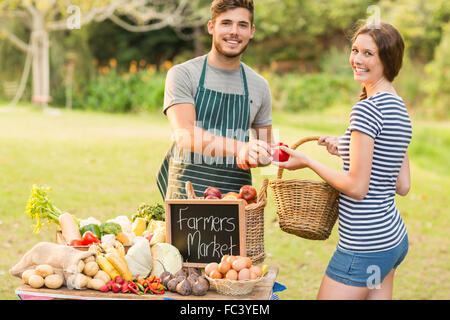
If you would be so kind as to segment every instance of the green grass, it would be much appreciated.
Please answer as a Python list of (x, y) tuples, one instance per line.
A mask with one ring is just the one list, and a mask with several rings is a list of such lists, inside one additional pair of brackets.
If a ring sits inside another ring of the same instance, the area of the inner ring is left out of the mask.
[[(22, 282), (8, 274), (8, 270), (38, 241), (54, 241), (55, 225), (45, 226), (40, 234), (33, 234), (33, 223), (24, 211), (32, 184), (47, 184), (53, 188), (52, 198), (58, 207), (81, 218), (92, 216), (102, 219), (111, 218), (121, 214), (132, 215), (141, 202), (151, 203), (162, 202), (155, 181), (156, 172), (170, 143), (170, 128), (164, 115), (115, 115), (86, 112), (63, 112), (59, 115), (51, 115), (22, 106), (6, 111), (0, 108), (0, 257), (0, 299), (18, 299), (13, 290)], [(450, 130), (448, 123), (431, 123), (414, 121), (414, 137), (410, 148), (412, 188), (408, 196), (398, 198), (398, 205), (408, 228), (411, 249), (405, 261), (398, 269), (395, 280), (394, 299), (450, 299), (450, 261), (448, 233), (449, 197)], [(271, 190), (268, 189), (268, 204), (265, 210), (265, 247), (267, 255), (265, 263), (279, 268), (278, 281), (289, 288), (280, 294), (281, 299), (315, 299), (324, 272), (338, 240), (337, 227), (327, 241), (310, 241), (284, 233), (279, 229)], [(274, 113), (274, 131), (280, 140), (291, 145), (303, 136), (326, 134), (341, 134), (346, 126), (348, 110), (335, 109), (323, 114), (306, 113), (298, 114)], [(299, 148), (336, 169), (342, 168), (339, 158), (331, 156), (312, 141)], [(259, 187), (263, 177), (275, 178), (276, 170), (269, 168), (254, 170), (254, 185)], [(284, 173), (283, 177), (301, 177), (319, 179), (308, 170)]]

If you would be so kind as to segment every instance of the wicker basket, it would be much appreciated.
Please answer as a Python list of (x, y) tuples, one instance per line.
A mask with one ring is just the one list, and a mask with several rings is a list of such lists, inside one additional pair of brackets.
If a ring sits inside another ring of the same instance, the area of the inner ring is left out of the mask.
[[(246, 255), (251, 259), (253, 264), (259, 264), (263, 262), (266, 256), (264, 246), (264, 211), (267, 201), (267, 194), (268, 180), (266, 177), (263, 181), (262, 186), (258, 194), (256, 203), (250, 204), (245, 207), (246, 231)], [(188, 199), (196, 199), (193, 187), (191, 182), (187, 181), (185, 188)]]
[(211, 289), (215, 290), (219, 293), (226, 295), (233, 295), (231, 296), (243, 295), (251, 293), (253, 289), (264, 277), (259, 277), (258, 279), (252, 280), (238, 280), (218, 279), (214, 279), (206, 276), (210, 284)]
[[(295, 179), (285, 180), (282, 179), (283, 168), (279, 168), (276, 180), (270, 181), (269, 185), (273, 189), (275, 202), (277, 207), (277, 212), (279, 216), (279, 224), (281, 229), (286, 232), (306, 239), (317, 240), (324, 240), (328, 238), (336, 221), (338, 214), (338, 200), (339, 192), (325, 182)], [(305, 142), (319, 140), (318, 136), (303, 138), (291, 147), (295, 149)]]

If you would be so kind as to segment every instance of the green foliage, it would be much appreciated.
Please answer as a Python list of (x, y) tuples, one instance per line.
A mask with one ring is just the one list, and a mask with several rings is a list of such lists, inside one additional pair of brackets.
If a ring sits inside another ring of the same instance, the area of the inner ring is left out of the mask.
[(429, 94), (426, 103), (429, 112), (440, 118), (448, 119), (450, 115), (450, 61), (449, 57), (450, 53), (450, 23), (447, 23), (443, 28), (443, 34), (441, 42), (435, 52), (434, 60), (426, 66), (426, 71), (430, 77), (430, 80), (425, 85), (425, 91)]
[(187, 49), (193, 50), (192, 41), (185, 41), (180, 39), (172, 28), (167, 27), (159, 30), (147, 32), (131, 32), (122, 28), (110, 21), (107, 20), (100, 23), (94, 23), (88, 26), (89, 32), (88, 44), (93, 54), (99, 62), (99, 64), (106, 63), (112, 58), (116, 59), (119, 70), (127, 68), (132, 61), (138, 61), (142, 59), (149, 61), (153, 64), (160, 65), (167, 60), (173, 60), (176, 55)]
[(165, 219), (165, 210), (164, 206), (158, 203), (154, 205), (150, 205), (143, 203), (138, 207), (138, 208), (136, 213), (132, 216), (132, 221), (134, 222), (137, 218), (141, 218), (145, 219), (147, 224), (152, 220), (157, 220), (164, 221)]
[(381, 19), (393, 24), (398, 28), (404, 39), (406, 45), (407, 51), (412, 58), (419, 58), (425, 61), (430, 61), (433, 57), (434, 48), (439, 44), (442, 34), (442, 28), (445, 23), (449, 21), (450, 15), (450, 7), (447, 0), (399, 0), (397, 1), (383, 0), (379, 2)]
[(120, 74), (113, 68), (106, 73), (100, 73), (87, 82), (81, 84), (74, 96), (74, 108), (116, 113), (123, 112), (157, 111), (161, 109), (163, 105), (164, 91), (164, 84), (165, 74), (146, 69), (141, 71)]
[(310, 110), (323, 110), (333, 106), (346, 105), (352, 105), (358, 95), (359, 85), (354, 82), (352, 78), (343, 76), (326, 73), (300, 74), (291, 73), (283, 75), (273, 75), (269, 80), (273, 97), (273, 103), (274, 109), (280, 109), (293, 111)]

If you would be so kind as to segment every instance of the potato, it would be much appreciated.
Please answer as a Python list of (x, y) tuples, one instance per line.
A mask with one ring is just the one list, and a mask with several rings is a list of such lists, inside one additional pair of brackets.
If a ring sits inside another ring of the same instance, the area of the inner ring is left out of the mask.
[(49, 275), (53, 274), (53, 270), (52, 266), (51, 266), (47, 264), (41, 264), (43, 265), (38, 265), (35, 269), (37, 275), (39, 275), (43, 278), (44, 278)]
[(84, 258), (84, 262), (85, 264), (89, 262), (93, 261), (95, 262), (96, 260), (94, 255), (92, 255), (90, 256), (85, 259)]
[(44, 285), (44, 281), (43, 277), (40, 276), (35, 274), (30, 276), (28, 281), (29, 285), (33, 288), (40, 288)]
[(252, 266), (249, 268), (250, 272), (251, 272), (255, 273), (257, 276), (258, 277), (262, 276), (262, 269), (258, 266)]
[(94, 277), (94, 279), (99, 279), (105, 282), (106, 283), (111, 280), (111, 278), (105, 271), (101, 270), (100, 269)]
[(86, 287), (89, 280), (89, 277), (81, 273), (80, 273), (76, 275), (73, 282), (74, 287), (78, 289), (81, 289)]
[(63, 278), (61, 275), (57, 274), (52, 274), (45, 277), (44, 282), (45, 286), (51, 289), (57, 289), (61, 287), (63, 283)]
[(98, 266), (97, 262), (93, 261), (86, 263), (83, 270), (84, 274), (88, 276), (95, 276), (99, 270), (99, 266)]
[(96, 278), (98, 279), (93, 278), (95, 279), (89, 279), (87, 286), (88, 288), (96, 290), (101, 290), (99, 289), (107, 283), (101, 279)]
[(27, 269), (29, 270), (25, 270), (22, 274), (22, 279), (25, 284), (29, 284), (29, 280), (30, 276), (37, 274), (35, 273), (37, 272), (33, 269)]
[(80, 274), (83, 270), (85, 266), (85, 264), (81, 259), (78, 264), (78, 271)]

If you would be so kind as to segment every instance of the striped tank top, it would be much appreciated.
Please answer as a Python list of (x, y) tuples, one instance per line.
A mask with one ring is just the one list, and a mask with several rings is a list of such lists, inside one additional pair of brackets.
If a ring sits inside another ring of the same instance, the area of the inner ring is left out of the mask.
[(369, 190), (364, 199), (356, 200), (341, 193), (339, 200), (339, 247), (346, 250), (364, 252), (373, 252), (389, 250), (399, 244), (407, 233), (405, 225), (396, 206), (395, 199), (397, 178), (408, 146), (412, 136), (411, 122), (404, 103), (400, 97), (390, 93), (380, 92), (355, 104), (351, 110), (349, 127), (339, 141), (338, 151), (343, 160), (344, 172), (349, 170), (350, 159), (349, 155), (351, 131), (356, 130), (366, 134), (374, 139), (374, 148)]

